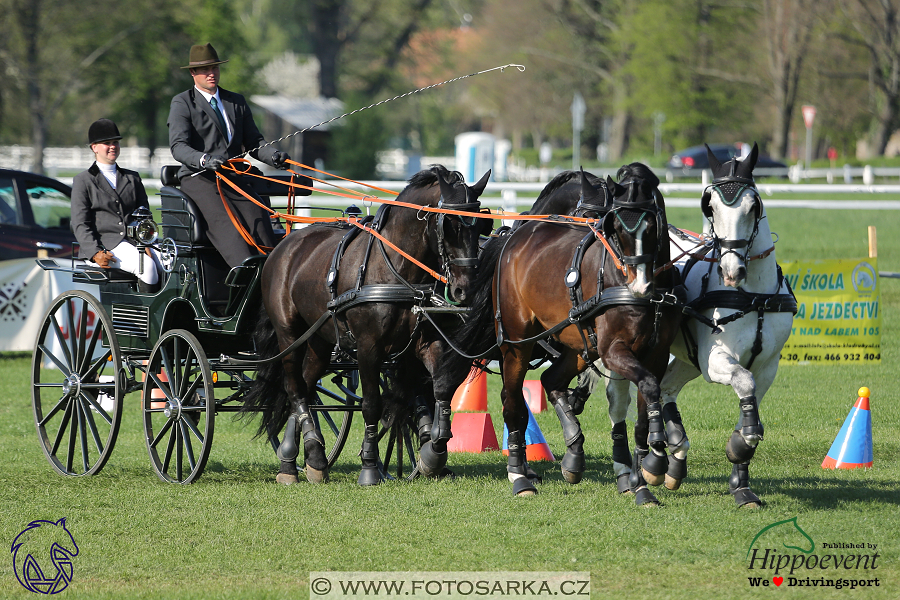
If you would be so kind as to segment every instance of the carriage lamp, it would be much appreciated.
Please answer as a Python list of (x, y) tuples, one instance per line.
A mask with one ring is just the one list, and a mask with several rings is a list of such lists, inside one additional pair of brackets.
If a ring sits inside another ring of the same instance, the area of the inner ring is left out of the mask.
[(158, 238), (158, 228), (148, 208), (142, 206), (137, 208), (131, 215), (131, 220), (126, 227), (126, 236), (137, 245), (144, 246), (152, 244)]

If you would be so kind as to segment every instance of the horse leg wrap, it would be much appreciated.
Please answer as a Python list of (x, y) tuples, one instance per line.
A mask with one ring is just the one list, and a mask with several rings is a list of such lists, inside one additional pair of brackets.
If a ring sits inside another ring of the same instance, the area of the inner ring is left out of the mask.
[(526, 458), (526, 448), (524, 432), (516, 430), (508, 433), (508, 449), (509, 453), (507, 470), (509, 479), (513, 484), (513, 492), (514, 496), (525, 495), (532, 495), (537, 494), (537, 490), (528, 476), (528, 470)]
[(305, 460), (308, 467), (312, 467), (314, 470), (324, 472), (328, 467), (327, 459), (324, 450), (324, 439), (316, 427), (309, 413), (303, 412), (298, 417), (301, 427), (301, 434), (303, 439)]
[(761, 505), (762, 501), (752, 491), (749, 486), (749, 465), (745, 463), (733, 464), (733, 469), (729, 481), (729, 491), (733, 496), (738, 507), (753, 504), (757, 506)]
[(378, 425), (365, 425), (364, 436), (360, 455), (362, 462), (362, 469), (358, 479), (358, 485), (367, 486), (379, 484), (384, 480), (378, 466), (378, 462), (379, 454), (377, 442), (378, 442)]
[(617, 474), (616, 482), (619, 493), (631, 492), (629, 481), (631, 471), (630, 467), (632, 460), (632, 455), (629, 449), (627, 428), (625, 420), (614, 424), (611, 432), (612, 444), (612, 455), (614, 463), (614, 469)]
[(666, 436), (661, 413), (661, 406), (659, 402), (647, 403), (647, 413), (649, 421), (648, 442), (649, 445), (660, 450), (664, 450), (666, 443)]
[(444, 401), (439, 401), (435, 402), (434, 420), (431, 431), (431, 439), (434, 443), (440, 452), (446, 451), (446, 443), (452, 438), (451, 425), (451, 414), (452, 412), (450, 402)]
[(736, 464), (749, 462), (754, 456), (757, 446), (752, 446), (747, 443), (741, 432), (734, 430), (726, 445), (726, 455), (729, 461)]
[(679, 459), (674, 455), (670, 455), (668, 461), (668, 468), (665, 475), (665, 485), (667, 489), (675, 491), (680, 487), (682, 480), (686, 477), (687, 473), (686, 459)]
[(650, 450), (646, 449), (636, 448), (633, 457), (632, 471), (629, 478), (630, 489), (634, 493), (636, 505), (641, 506), (645, 505), (654, 506), (659, 504), (659, 501), (647, 487), (647, 483), (644, 479), (641, 473), (643, 460), (648, 456)]
[(277, 483), (288, 485), (298, 482), (298, 470), (296, 460), (299, 454), (299, 448), (297, 444), (297, 423), (295, 415), (291, 415), (286, 423), (284, 439), (277, 449), (276, 454), (280, 461), (280, 468), (276, 478)]
[(749, 396), (744, 398), (740, 399), (740, 408), (741, 412), (740, 427), (741, 434), (749, 444), (754, 446), (763, 439), (763, 427), (759, 417), (757, 400), (755, 396)]
[(423, 444), (431, 439), (431, 433), (433, 426), (433, 420), (431, 415), (426, 406), (420, 404), (416, 406), (414, 413), (414, 421), (416, 424), (420, 443)]
[(570, 406), (574, 415), (579, 415), (583, 412), (586, 402), (590, 395), (590, 391), (579, 387), (577, 388), (568, 390), (565, 397), (566, 401)]
[(580, 482), (585, 468), (585, 460), (583, 448), (584, 437), (578, 420), (572, 408), (567, 399), (569, 395), (558, 395), (554, 393), (550, 398), (562, 426), (565, 442), (567, 447), (566, 452), (561, 462), (561, 472), (568, 483), (575, 484)]
[(662, 407), (662, 416), (664, 423), (669, 447), (679, 447), (683, 445), (687, 438), (677, 406), (675, 402), (669, 402)]

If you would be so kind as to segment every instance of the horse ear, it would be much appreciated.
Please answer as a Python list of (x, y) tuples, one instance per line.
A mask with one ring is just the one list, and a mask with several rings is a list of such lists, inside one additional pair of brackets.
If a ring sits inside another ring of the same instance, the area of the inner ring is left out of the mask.
[(752, 179), (752, 173), (757, 163), (759, 155), (758, 144), (755, 142), (748, 156), (738, 164), (737, 173), (740, 176), (748, 179)]
[(616, 182), (608, 175), (607, 177), (606, 184), (607, 189), (610, 195), (613, 199), (623, 194), (624, 192), (624, 188)]
[(596, 205), (598, 200), (603, 204), (605, 199), (602, 194), (596, 189), (593, 186), (588, 180), (583, 168), (581, 168), (581, 190), (582, 200), (585, 204)]
[(477, 183), (469, 188), (476, 194), (475, 198), (471, 198), (470, 201), (473, 201), (482, 194), (490, 178), (492, 171), (490, 168)]
[(439, 184), (442, 198), (446, 204), (452, 202), (453, 192), (453, 188), (444, 178), (440, 170), (436, 170), (437, 177)]
[(703, 144), (706, 148), (710, 167), (714, 174), (721, 168), (721, 163), (715, 156), (713, 152), (707, 144)]

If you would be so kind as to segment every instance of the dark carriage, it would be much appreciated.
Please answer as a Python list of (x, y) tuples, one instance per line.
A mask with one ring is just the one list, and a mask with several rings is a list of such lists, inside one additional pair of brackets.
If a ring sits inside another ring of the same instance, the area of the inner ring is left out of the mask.
[[(265, 257), (251, 257), (232, 271), (202, 233), (202, 216), (193, 201), (176, 187), (175, 167), (162, 168), (162, 242), (157, 244), (164, 264), (160, 290), (152, 294), (138, 293), (135, 276), (120, 270), (94, 268), (78, 260), (40, 259), (42, 269), (71, 272), (74, 281), (99, 286), (99, 298), (83, 290), (66, 291), (55, 298), (46, 314), (35, 347), (32, 370), (32, 398), (36, 426), (43, 451), (56, 471), (67, 476), (95, 475), (103, 468), (114, 449), (126, 394), (140, 390), (144, 436), (154, 470), (163, 481), (190, 484), (202, 474), (209, 456), (217, 413), (239, 412), (256, 374), (257, 353), (251, 336), (261, 304), (260, 277)], [(358, 374), (355, 362), (334, 358), (325, 378), (320, 381), (312, 411), (326, 442), (329, 465), (333, 464), (347, 440), (354, 413), (359, 411)], [(423, 420), (422, 413), (412, 413), (393, 420), (380, 432), (385, 468), (400, 477), (414, 476), (419, 430), (413, 419)], [(289, 186), (253, 178), (251, 184), (260, 196), (286, 195)], [(294, 178), (295, 183), (312, 187), (310, 178)], [(135, 222), (129, 234), (142, 235), (141, 225)], [(312, 192), (297, 188), (295, 194), (308, 195)], [(289, 182), (290, 175), (273, 178)], [(280, 443), (271, 435), (273, 447)]]

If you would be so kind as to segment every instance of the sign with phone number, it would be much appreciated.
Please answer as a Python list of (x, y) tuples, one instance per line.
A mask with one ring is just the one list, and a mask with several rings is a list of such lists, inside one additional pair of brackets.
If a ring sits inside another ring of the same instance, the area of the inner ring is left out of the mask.
[(780, 265), (797, 298), (799, 312), (794, 318), (791, 335), (781, 352), (781, 364), (881, 363), (881, 322), (880, 289), (876, 258), (785, 262)]

